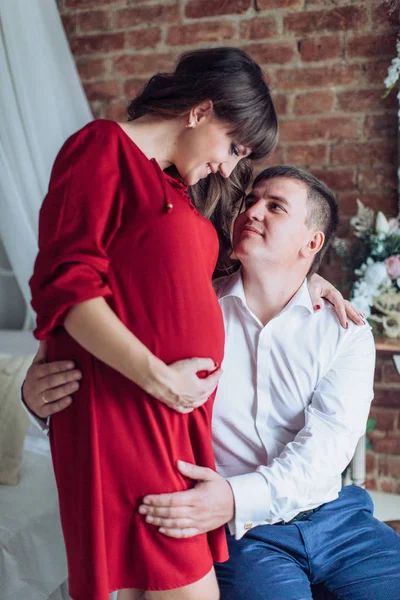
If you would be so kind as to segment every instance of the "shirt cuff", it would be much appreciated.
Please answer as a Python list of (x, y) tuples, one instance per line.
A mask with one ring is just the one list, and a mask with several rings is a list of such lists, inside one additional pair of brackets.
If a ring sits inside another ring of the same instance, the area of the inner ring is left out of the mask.
[(39, 417), (29, 409), (25, 402), (23, 398), (22, 388), (21, 386), (20, 401), (23, 407), (29, 418), (30, 422), (36, 426), (46, 435), (50, 434), (49, 433), (50, 417), (44, 418)]
[(270, 503), (270, 492), (268, 484), (265, 478), (259, 473), (255, 472), (242, 475), (230, 477), (226, 478), (231, 487), (234, 496), (235, 506), (235, 515), (233, 520), (228, 523), (230, 532), (237, 539), (242, 538), (248, 530), (266, 520), (268, 514)]

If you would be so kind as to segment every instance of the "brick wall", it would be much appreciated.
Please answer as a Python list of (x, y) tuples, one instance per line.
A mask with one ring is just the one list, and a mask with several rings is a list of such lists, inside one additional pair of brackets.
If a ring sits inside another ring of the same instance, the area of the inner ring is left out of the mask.
[[(377, 0), (57, 0), (73, 54), (95, 116), (124, 120), (127, 103), (152, 73), (158, 70), (168, 70), (182, 51), (207, 45), (228, 44), (244, 48), (262, 65), (271, 86), (281, 125), (279, 148), (269, 163), (291, 163), (311, 170), (337, 192), (341, 213), (340, 235), (346, 235), (350, 216), (354, 213), (356, 198), (391, 215), (396, 213), (396, 164), (397, 158), (395, 93), (383, 101), (383, 82), (391, 59), (394, 55), (398, 20)], [(390, 357), (378, 356), (376, 384), (377, 392), (372, 415), (377, 418), (377, 427), (371, 434), (373, 450), (368, 452), (369, 486), (400, 493), (400, 379), (391, 366)], [(337, 282), (342, 278), (336, 258), (330, 255), (324, 273)]]

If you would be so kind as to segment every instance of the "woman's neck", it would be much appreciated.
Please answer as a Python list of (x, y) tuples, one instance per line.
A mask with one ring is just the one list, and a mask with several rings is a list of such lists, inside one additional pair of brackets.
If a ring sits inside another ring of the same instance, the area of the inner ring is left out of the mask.
[(146, 115), (135, 120), (124, 123), (119, 123), (122, 129), (149, 159), (154, 158), (163, 170), (173, 165), (174, 150), (181, 125), (178, 119), (161, 119)]

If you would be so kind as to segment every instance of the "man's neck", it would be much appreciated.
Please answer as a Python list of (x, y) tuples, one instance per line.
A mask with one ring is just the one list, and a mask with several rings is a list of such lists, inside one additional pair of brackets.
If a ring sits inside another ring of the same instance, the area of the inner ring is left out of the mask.
[(280, 269), (276, 271), (272, 269), (266, 270), (259, 267), (253, 269), (249, 266), (242, 265), (242, 280), (247, 304), (250, 309), (264, 325), (281, 312), (297, 292), (303, 283), (305, 278), (304, 273), (296, 273), (294, 269), (289, 274)]

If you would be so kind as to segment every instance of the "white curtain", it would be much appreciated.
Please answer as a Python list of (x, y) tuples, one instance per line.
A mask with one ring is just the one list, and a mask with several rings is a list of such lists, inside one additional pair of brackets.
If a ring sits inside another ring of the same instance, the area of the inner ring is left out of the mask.
[(52, 164), (58, 151), (68, 136), (93, 119), (83, 90), (59, 15), (55, 0), (0, 0), (0, 232), (9, 260), (27, 306), (28, 317), (32, 316), (28, 281), (31, 275), (37, 250), (37, 229), (38, 213), (48, 185)]

